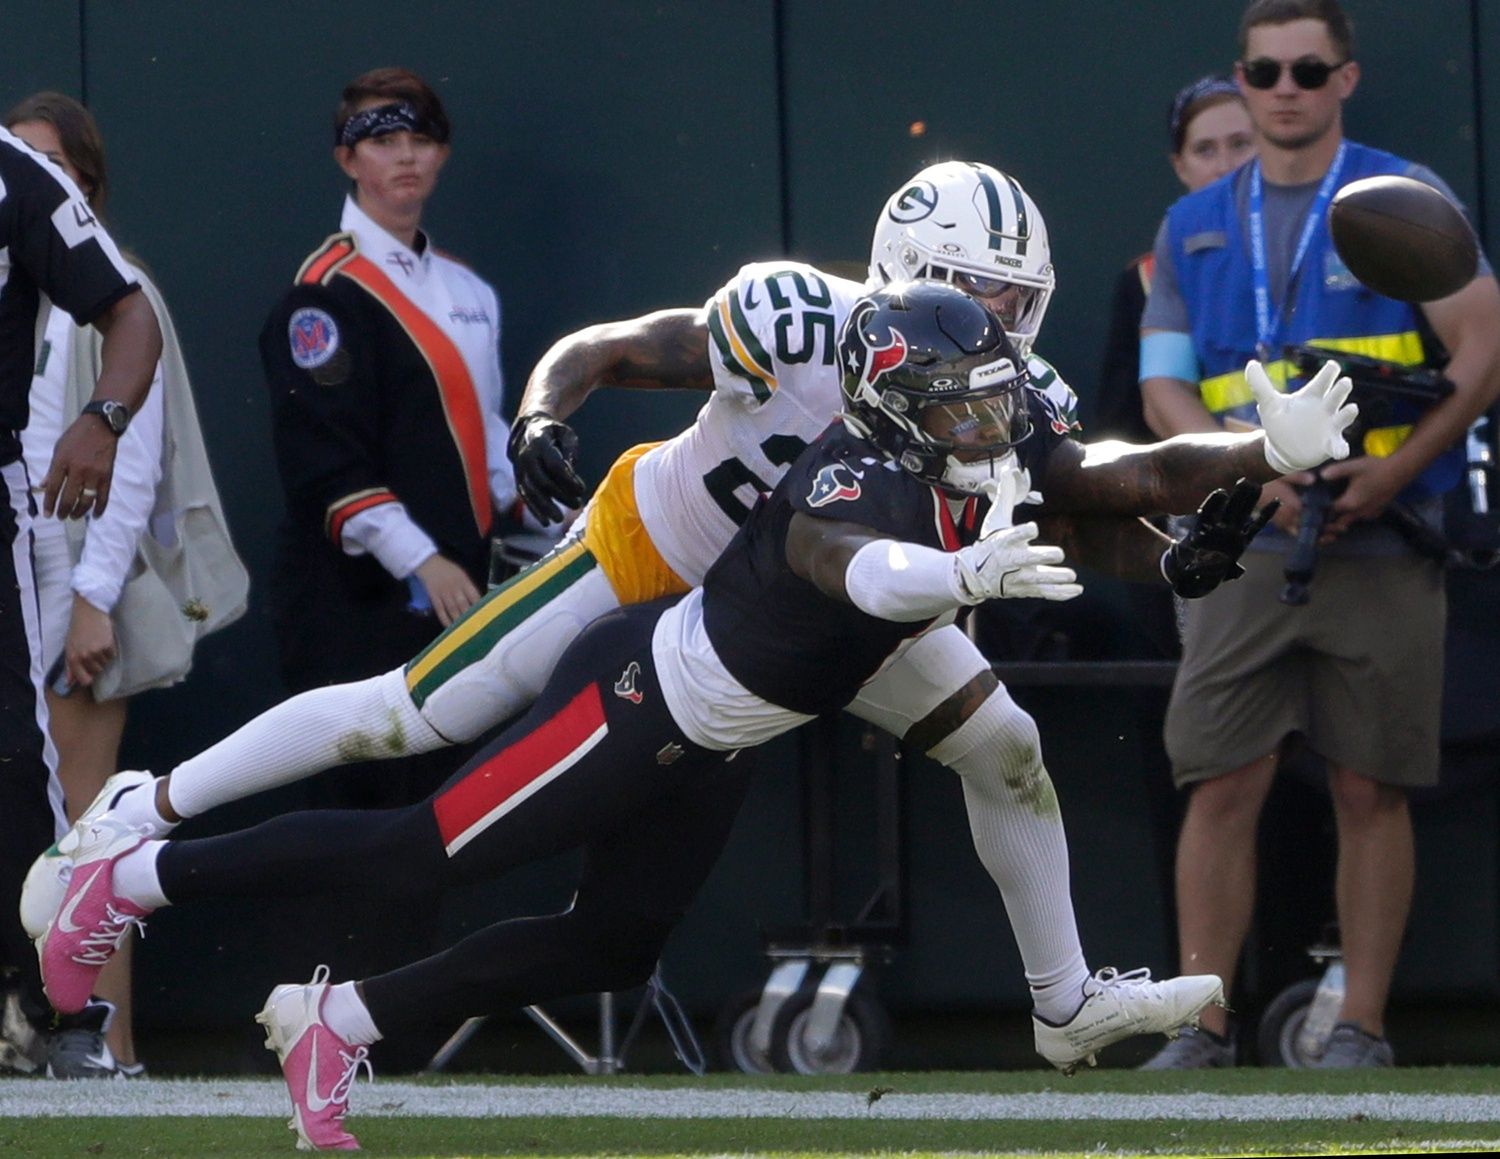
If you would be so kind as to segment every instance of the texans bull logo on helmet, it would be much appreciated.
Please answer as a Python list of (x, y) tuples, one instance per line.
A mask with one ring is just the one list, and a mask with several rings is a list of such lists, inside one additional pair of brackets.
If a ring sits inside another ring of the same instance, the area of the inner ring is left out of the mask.
[(852, 324), (859, 339), (859, 350), (850, 349), (861, 365), (849, 369), (855, 371), (862, 385), (872, 387), (880, 377), (900, 367), (907, 359), (909, 352), (908, 343), (900, 331), (894, 327), (889, 329), (890, 341), (877, 347), (867, 332), (865, 324), (874, 311), (874, 306), (867, 306), (859, 319)]

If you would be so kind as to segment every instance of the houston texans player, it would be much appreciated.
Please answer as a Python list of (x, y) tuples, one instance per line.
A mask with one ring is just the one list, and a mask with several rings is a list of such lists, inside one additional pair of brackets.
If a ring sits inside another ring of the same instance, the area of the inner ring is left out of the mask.
[[(279, 817), (249, 831), (196, 841), (156, 841), (114, 812), (96, 817), (82, 838), (67, 891), (39, 946), (47, 994), (60, 1010), (76, 1009), (123, 933), (158, 907), (206, 897), (288, 896), (354, 883), (381, 890), (418, 875), (455, 886), (573, 847), (586, 851), (575, 902), (562, 914), (496, 923), (433, 957), (363, 981), (332, 984), (322, 967), (310, 983), (277, 986), (258, 1017), (283, 1065), (300, 1141), (311, 1148), (357, 1147), (344, 1125), (349, 1089), (371, 1043), (436, 1018), (449, 1021), (580, 992), (619, 990), (643, 983), (717, 857), (744, 795), (749, 768), (735, 754), (851, 701), (876, 673), (972, 605), (994, 598), (1069, 599), (1081, 591), (1059, 548), (1038, 544), (1036, 523), (1012, 524), (1012, 511), (1048, 473), (1049, 457), (1067, 441), (996, 316), (966, 293), (939, 282), (891, 285), (855, 302), (838, 348), (845, 415), (796, 460), (769, 498), (759, 501), (700, 587), (679, 600), (636, 605), (600, 618), (568, 649), (533, 707), (427, 801), (407, 810), (306, 812)], [(1103, 970), (1081, 980), (1066, 1018), (1034, 1018), (1038, 1050), (1066, 1072), (1119, 1038), (1143, 1032), (1173, 1033), (1223, 996), (1218, 978), (1206, 974), (1152, 982), (1147, 971)]]

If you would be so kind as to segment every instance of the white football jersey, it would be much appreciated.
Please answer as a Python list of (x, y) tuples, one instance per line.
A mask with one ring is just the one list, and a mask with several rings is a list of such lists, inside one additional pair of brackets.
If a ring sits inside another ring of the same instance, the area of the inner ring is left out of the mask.
[[(704, 305), (715, 389), (690, 427), (640, 458), (634, 473), (635, 498), (642, 521), (662, 559), (686, 582), (697, 587), (760, 495), (771, 491), (798, 456), (831, 423), (843, 408), (836, 342), (851, 308), (868, 290), (865, 284), (829, 275), (803, 263), (788, 260), (747, 264)], [(1058, 414), (1071, 422), (1077, 406), (1073, 393), (1046, 362), (1034, 356), (1028, 360), (1035, 386), (1051, 399)]]

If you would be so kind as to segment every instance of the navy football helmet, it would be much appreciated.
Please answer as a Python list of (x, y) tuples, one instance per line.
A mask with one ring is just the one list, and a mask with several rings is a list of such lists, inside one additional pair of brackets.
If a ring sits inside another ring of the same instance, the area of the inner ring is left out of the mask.
[(947, 283), (923, 281), (895, 283), (871, 291), (854, 305), (840, 337), (839, 355), (846, 424), (920, 479), (951, 493), (977, 494), (997, 476), (1000, 463), (1031, 431), (1026, 389), (1031, 381), (1023, 358), (1017, 352), (999, 319), (975, 298)]

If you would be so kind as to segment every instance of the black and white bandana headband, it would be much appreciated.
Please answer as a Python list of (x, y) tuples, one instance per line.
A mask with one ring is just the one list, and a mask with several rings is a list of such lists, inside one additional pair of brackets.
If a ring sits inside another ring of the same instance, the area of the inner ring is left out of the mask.
[(337, 129), (336, 145), (352, 147), (362, 140), (383, 136), (400, 131), (409, 131), (427, 136), (440, 143), (446, 143), (447, 135), (437, 124), (421, 117), (414, 105), (405, 100), (366, 109), (352, 115)]

